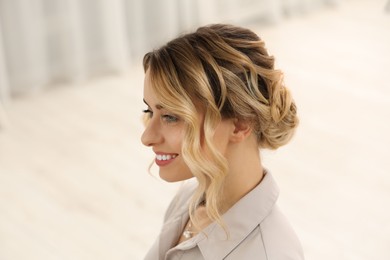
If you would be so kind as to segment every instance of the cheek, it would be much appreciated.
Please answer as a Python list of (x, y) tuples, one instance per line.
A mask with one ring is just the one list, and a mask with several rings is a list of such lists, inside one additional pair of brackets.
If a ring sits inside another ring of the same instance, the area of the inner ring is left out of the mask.
[(169, 138), (171, 146), (176, 152), (180, 153), (181, 150), (184, 137), (184, 131), (180, 129), (179, 131), (179, 129), (176, 131), (171, 131)]
[(226, 150), (229, 143), (229, 128), (227, 128), (222, 125), (221, 125), (217, 127), (213, 140), (213, 143), (218, 150), (223, 154), (225, 154)]

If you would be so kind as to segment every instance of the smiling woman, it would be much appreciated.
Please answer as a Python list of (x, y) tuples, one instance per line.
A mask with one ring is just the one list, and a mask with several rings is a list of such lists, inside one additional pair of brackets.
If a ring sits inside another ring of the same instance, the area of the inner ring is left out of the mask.
[(170, 182), (179, 181), (192, 177), (193, 176), (180, 155), (182, 147), (182, 141), (184, 137), (184, 121), (175, 116), (161, 105), (159, 100), (151, 87), (149, 73), (146, 73), (144, 91), (144, 101), (148, 108), (144, 112), (146, 115), (146, 124), (147, 126), (142, 136), (142, 142), (147, 146), (153, 147), (156, 157), (155, 161), (158, 166), (160, 166), (160, 177), (165, 180)]
[(259, 148), (276, 149), (290, 140), (298, 123), (295, 104), (288, 90), (283, 83), (283, 74), (274, 68), (274, 58), (268, 54), (263, 41), (250, 30), (228, 25), (218, 24), (199, 28), (196, 32), (185, 35), (171, 41), (161, 48), (146, 54), (144, 58), (145, 79), (144, 90), (144, 100), (146, 104), (146, 127), (141, 139), (143, 144), (153, 149), (161, 178), (170, 182), (189, 180), (174, 199), (167, 211), (161, 235), (148, 253), (145, 259), (175, 259), (179, 254), (184, 259), (303, 259), (302, 249), (294, 232), (276, 205), (278, 189), (269, 171), (262, 167)]

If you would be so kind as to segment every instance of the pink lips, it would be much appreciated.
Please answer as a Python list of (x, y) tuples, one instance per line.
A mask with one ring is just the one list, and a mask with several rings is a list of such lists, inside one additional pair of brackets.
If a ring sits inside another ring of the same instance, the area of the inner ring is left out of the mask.
[(157, 165), (161, 167), (170, 164), (173, 160), (174, 162), (175, 158), (179, 155), (175, 154), (160, 153), (156, 153), (156, 157), (155, 161)]

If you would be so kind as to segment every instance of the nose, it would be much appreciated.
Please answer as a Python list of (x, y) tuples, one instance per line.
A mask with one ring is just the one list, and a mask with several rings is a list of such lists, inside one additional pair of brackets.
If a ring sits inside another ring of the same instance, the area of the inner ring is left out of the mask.
[(159, 126), (158, 120), (149, 119), (149, 122), (146, 123), (145, 129), (141, 137), (141, 141), (144, 145), (149, 147), (161, 143), (163, 139)]

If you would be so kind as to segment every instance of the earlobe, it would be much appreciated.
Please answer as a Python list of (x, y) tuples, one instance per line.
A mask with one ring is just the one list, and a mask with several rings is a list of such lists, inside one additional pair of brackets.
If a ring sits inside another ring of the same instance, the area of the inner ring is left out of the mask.
[(250, 123), (246, 121), (237, 119), (233, 119), (234, 129), (232, 133), (231, 134), (230, 140), (233, 142), (240, 142), (244, 140), (249, 136), (251, 135), (252, 131), (252, 127)]

